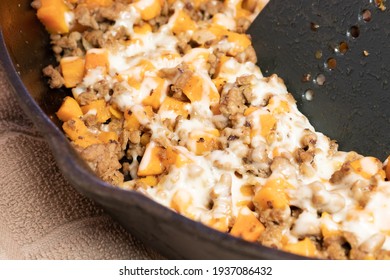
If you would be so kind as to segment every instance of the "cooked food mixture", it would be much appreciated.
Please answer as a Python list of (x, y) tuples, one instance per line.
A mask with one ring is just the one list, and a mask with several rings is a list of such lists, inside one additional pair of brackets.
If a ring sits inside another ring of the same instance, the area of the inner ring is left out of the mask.
[(249, 37), (244, 33), (265, 4), (263, 0), (37, 0), (31, 4), (37, 9), (37, 15), (50, 34), (58, 65), (45, 67), (44, 72), (53, 88), (65, 87), (71, 89), (72, 96), (66, 97), (57, 114), (58, 118), (63, 121), (63, 130), (90, 167), (104, 180), (120, 188), (137, 191), (189, 218), (246, 240), (308, 257), (332, 259), (390, 259), (390, 165), (376, 158), (338, 150), (336, 143), (312, 127), (307, 118), (298, 111), (294, 99), (289, 93), (282, 80), (275, 74), (265, 78), (256, 64), (256, 56)]

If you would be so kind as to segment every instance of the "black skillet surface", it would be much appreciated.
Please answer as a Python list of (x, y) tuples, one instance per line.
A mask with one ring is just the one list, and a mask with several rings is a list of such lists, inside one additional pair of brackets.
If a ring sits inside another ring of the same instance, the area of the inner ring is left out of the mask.
[(304, 259), (299, 256), (247, 242), (229, 235), (214, 230), (201, 224), (188, 219), (164, 207), (139, 193), (115, 188), (98, 179), (95, 175), (78, 156), (60, 129), (60, 123), (54, 115), (66, 92), (50, 91), (42, 75), (42, 68), (53, 62), (53, 55), (50, 51), (49, 39), (47, 33), (37, 19), (34, 11), (30, 6), (31, 0), (0, 0), (0, 62), (4, 68), (21, 106), (35, 124), (40, 130), (50, 146), (60, 169), (72, 185), (80, 192), (97, 202), (135, 236), (165, 256), (172, 259)]
[(265, 76), (276, 73), (285, 80), (288, 90), (295, 96), (299, 108), (309, 119), (315, 128), (331, 138), (338, 141), (341, 150), (354, 150), (362, 154), (376, 156), (383, 160), (390, 154), (390, 1), (386, 3), (378, 0), (358, 0), (354, 1), (332, 0), (271, 0), (249, 29), (258, 58), (258, 62)]

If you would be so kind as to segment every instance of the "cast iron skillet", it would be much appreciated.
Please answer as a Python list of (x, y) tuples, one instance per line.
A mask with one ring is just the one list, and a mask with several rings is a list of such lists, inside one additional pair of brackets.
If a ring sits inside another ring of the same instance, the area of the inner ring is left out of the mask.
[(54, 114), (66, 93), (57, 90), (53, 92), (47, 86), (41, 74), (42, 68), (53, 62), (50, 50), (48, 35), (36, 18), (34, 10), (30, 6), (31, 0), (0, 0), (0, 59), (11, 83), (21, 106), (45, 137), (50, 146), (60, 168), (71, 184), (80, 192), (97, 202), (135, 236), (165, 256), (172, 259), (303, 259), (301, 257), (241, 240), (214, 230), (203, 225), (183, 217), (136, 192), (120, 190), (109, 185), (98, 179), (77, 155), (60, 129), (59, 123)]

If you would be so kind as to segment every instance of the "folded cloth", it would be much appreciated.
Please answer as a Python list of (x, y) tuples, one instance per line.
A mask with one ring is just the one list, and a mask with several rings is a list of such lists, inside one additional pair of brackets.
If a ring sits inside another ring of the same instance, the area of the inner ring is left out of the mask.
[(0, 65), (0, 199), (0, 259), (53, 259), (68, 260), (87, 259), (91, 260), (122, 259), (161, 259), (162, 257), (133, 237), (93, 202), (79, 193), (69, 185), (62, 175), (57, 166), (47, 144), (40, 134), (22, 111), (8, 84), (3, 70)]

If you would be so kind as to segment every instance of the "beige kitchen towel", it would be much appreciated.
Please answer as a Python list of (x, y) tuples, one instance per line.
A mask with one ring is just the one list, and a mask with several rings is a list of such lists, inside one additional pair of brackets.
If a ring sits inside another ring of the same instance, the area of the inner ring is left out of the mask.
[(103, 210), (91, 201), (78, 193), (68, 184), (57, 167), (46, 142), (24, 114), (11, 92), (3, 70), (0, 65), (0, 259), (57, 259), (64, 260), (87, 259), (91, 260), (98, 259), (161, 259), (160, 255), (145, 246), (129, 234), (106, 214)]

